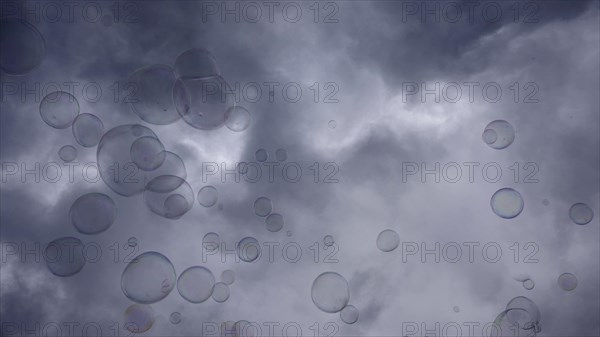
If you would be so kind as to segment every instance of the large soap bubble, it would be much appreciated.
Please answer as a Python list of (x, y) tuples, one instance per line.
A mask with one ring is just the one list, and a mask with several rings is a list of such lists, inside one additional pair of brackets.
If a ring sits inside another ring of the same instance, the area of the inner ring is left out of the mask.
[(400, 237), (396, 231), (390, 229), (386, 229), (379, 234), (376, 241), (376, 244), (379, 249), (384, 252), (388, 252), (392, 251), (397, 248), (400, 242)]
[(237, 247), (237, 252), (238, 256), (242, 261), (247, 262), (252, 262), (256, 260), (260, 256), (261, 250), (259, 242), (255, 238), (251, 237), (246, 237), (238, 242)]
[(506, 306), (506, 310), (517, 309), (521, 309), (526, 312), (524, 312), (517, 310), (507, 312), (507, 317), (510, 322), (524, 329), (528, 330), (538, 325), (541, 318), (541, 314), (539, 309), (537, 305), (530, 299), (524, 296), (519, 296), (510, 300)]
[(169, 219), (178, 219), (186, 213), (193, 207), (194, 199), (194, 194), (190, 185), (181, 178), (172, 176), (171, 180), (181, 179), (181, 181), (176, 189), (168, 192), (160, 192), (159, 189), (154, 186), (154, 184), (162, 184), (163, 180), (154, 180), (149, 183), (145, 192), (144, 193), (144, 200), (149, 209), (156, 214)]
[(505, 149), (514, 142), (515, 136), (515, 129), (511, 124), (504, 120), (496, 120), (491, 122), (486, 126), (482, 135), (482, 138), (485, 143), (492, 148), (497, 149)]
[(211, 297), (215, 283), (215, 279), (211, 271), (205, 267), (197, 266), (193, 266), (182, 272), (177, 281), (177, 288), (181, 296), (188, 301), (192, 303), (200, 303), (205, 301)]
[(80, 233), (85, 234), (98, 234), (108, 229), (114, 223), (117, 213), (117, 209), (113, 200), (107, 195), (100, 193), (88, 193), (75, 200), (70, 208), (69, 215), (71, 222)]
[(578, 281), (575, 275), (571, 273), (563, 273), (558, 277), (558, 281), (559, 287), (563, 290), (567, 291), (571, 291), (575, 289), (577, 287)]
[(173, 289), (175, 285), (176, 279), (175, 269), (169, 259), (158, 252), (150, 251), (141, 254), (136, 257), (127, 265), (122, 274), (121, 281), (121, 288), (126, 297), (138, 303), (147, 304), (158, 302), (166, 297)]
[(198, 79), (217, 76), (220, 75), (216, 59), (208, 50), (201, 48), (194, 48), (183, 52), (175, 59), (175, 71), (178, 78), (187, 78)]
[(74, 137), (78, 144), (84, 147), (92, 147), (96, 146), (99, 142), (102, 136), (104, 130), (104, 126), (101, 120), (96, 116), (88, 113), (84, 113), (77, 116), (74, 121), (72, 125), (72, 130)]
[(32, 25), (24, 20), (16, 18), (9, 18), (0, 20), (0, 69), (6, 73), (12, 75), (23, 75), (28, 73), (40, 65), (45, 55), (46, 48), (44, 39), (40, 32)]
[(585, 225), (592, 221), (593, 217), (593, 212), (591, 208), (587, 204), (581, 203), (576, 203), (570, 207), (569, 212), (569, 216), (572, 221), (576, 224), (581, 225)]
[(524, 202), (522, 197), (520, 193), (515, 190), (511, 188), (502, 188), (494, 193), (491, 199), (490, 204), (492, 209), (495, 214), (505, 219), (510, 219), (514, 218), (519, 215), (522, 211), (524, 207)]
[(61, 237), (49, 243), (45, 248), (44, 257), (48, 268), (53, 275), (64, 277), (71, 276), (82, 270), (86, 262), (83, 251), (84, 249), (84, 245), (82, 241), (74, 237)]
[(129, 76), (128, 83), (130, 94), (127, 99), (131, 104), (132, 110), (143, 120), (151, 124), (160, 125), (166, 125), (177, 121), (180, 117), (173, 102), (173, 89), (176, 79), (174, 71), (171, 67), (166, 65), (157, 64), (144, 67), (137, 70)]
[(133, 333), (142, 333), (150, 330), (153, 325), (155, 320), (155, 316), (154, 311), (151, 306), (144, 304), (133, 304), (127, 308), (124, 314), (124, 327), (129, 331)]
[(337, 273), (333, 272), (326, 272), (319, 275), (313, 282), (311, 290), (311, 295), (313, 303), (321, 310), (328, 313), (335, 313), (341, 311), (349, 302), (350, 295), (348, 283), (344, 277)]
[(41, 117), (45, 123), (54, 128), (59, 129), (69, 128), (79, 113), (80, 109), (79, 103), (75, 97), (68, 93), (63, 91), (56, 91), (46, 95), (40, 103), (39, 109)]

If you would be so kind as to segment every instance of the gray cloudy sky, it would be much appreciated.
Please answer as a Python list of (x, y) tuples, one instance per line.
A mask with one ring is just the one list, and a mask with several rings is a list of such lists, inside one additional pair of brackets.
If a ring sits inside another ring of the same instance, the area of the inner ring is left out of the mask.
[[(228, 268), (237, 274), (227, 302), (188, 303), (174, 289), (166, 299), (152, 305), (157, 317), (147, 336), (202, 336), (204, 323), (245, 320), (259, 324), (265, 337), (274, 321), (274, 335), (295, 335), (295, 322), (303, 335), (370, 336), (402, 336), (416, 325), (420, 336), (440, 325), (431, 335), (457, 335), (452, 326), (461, 326), (460, 336), (483, 335), (483, 326), (493, 321), (514, 296), (528, 296), (541, 309), (541, 336), (600, 336), (599, 204), (600, 170), (600, 13), (598, 1), (515, 1), (447, 2), (425, 1), (240, 2), (162, 1), (76, 2), (71, 18), (63, 1), (3, 3), (2, 18), (21, 14), (43, 34), (47, 52), (40, 66), (22, 77), (1, 73), (1, 159), (2, 164), (0, 298), (2, 334), (16, 337), (28, 329), (40, 334), (55, 321), (67, 337), (74, 321), (74, 335), (95, 335), (93, 323), (101, 327), (103, 336), (125, 336), (123, 312), (131, 303), (120, 287), (128, 237), (135, 236), (139, 243), (137, 252), (158, 251), (170, 258), (178, 274), (192, 265), (205, 265), (217, 277)], [(82, 111), (101, 117), (106, 130), (122, 124), (140, 123), (152, 129), (168, 149), (183, 157), (194, 193), (208, 183), (218, 188), (220, 207), (205, 208), (197, 204), (177, 221), (162, 218), (147, 210), (142, 196), (119, 197), (102, 182), (84, 181), (79, 165), (72, 183), (57, 153), (62, 144), (76, 144), (79, 164), (96, 161), (96, 149), (77, 146), (70, 129), (54, 130), (40, 119), (39, 102), (53, 82), (67, 92), (69, 82), (77, 82), (74, 92)], [(210, 131), (196, 130), (181, 120), (163, 127), (145, 123), (123, 102), (115, 103), (115, 86), (143, 65), (173, 64), (180, 53), (196, 46), (212, 51), (224, 77), (240, 94), (240, 104), (249, 110), (253, 120), (248, 130), (236, 134), (225, 127)], [(280, 164), (271, 183), (267, 166), (257, 184), (213, 175), (203, 182), (203, 162), (224, 163), (229, 170), (242, 161), (254, 161), (254, 152), (263, 147), (273, 162), (278, 148), (287, 150), (287, 161), (299, 164), (303, 175), (296, 184), (283, 179)], [(102, 257), (71, 277), (59, 278), (49, 273), (41, 253), (50, 240), (69, 235), (101, 246)], [(359, 322), (348, 326), (335, 314), (322, 313), (311, 301), (311, 283), (324, 271), (338, 271), (350, 284), (350, 303), (360, 310)], [(97, 235), (80, 235), (69, 221), (68, 210), (75, 199), (88, 192), (104, 192), (116, 201), (118, 217), (110, 229)], [(201, 242), (207, 232), (217, 232), (229, 250), (245, 236), (276, 244), (272, 262), (266, 250), (256, 263), (235, 262), (232, 255), (203, 257)], [(490, 210), (490, 196), (502, 187), (512, 187), (522, 194), (526, 207), (518, 217), (505, 221)], [(480, 138), (487, 123), (499, 119), (508, 120), (516, 129), (516, 140), (505, 150), (493, 150)], [(252, 206), (256, 197), (268, 196), (286, 221), (281, 232), (268, 232)], [(58, 162), (64, 175), (55, 183), (7, 172), (7, 162), (32, 167)], [(454, 184), (445, 176), (404, 175), (407, 163), (424, 163), (426, 169), (457, 162), (463, 174)], [(436, 261), (432, 254), (421, 256), (422, 250), (454, 242), (463, 247), (459, 262)], [(588, 225), (578, 227), (569, 218), (569, 207), (578, 201), (588, 204), (596, 216)], [(386, 254), (376, 248), (377, 234), (390, 227), (400, 234), (400, 247)], [(557, 277), (567, 271), (577, 276), (578, 287), (569, 293), (558, 287)], [(281, 255), (283, 246), (296, 242), (303, 255), (294, 263)], [(503, 170), (496, 183), (484, 178), (481, 169), (492, 162)], [(536, 287), (527, 291), (514, 277), (529, 274)], [(330, 233), (335, 239), (337, 250), (324, 250), (321, 238)], [(92, 17), (98, 8), (115, 22), (109, 25)], [(493, 264), (494, 248), (483, 254), (485, 244), (502, 248), (501, 256)], [(169, 315), (176, 310), (184, 317), (179, 325), (169, 323)], [(103, 93), (95, 103), (93, 89), (81, 89), (93, 82)], [(439, 103), (433, 93), (421, 97), (421, 89), (433, 89), (439, 86)], [(418, 254), (406, 256), (405, 245), (418, 244)], [(238, 7), (239, 21), (222, 11)], [(297, 102), (289, 102), (297, 87), (303, 93)], [(472, 263), (466, 243), (476, 243)], [(263, 89), (255, 101), (251, 83)], [(319, 164), (318, 184), (314, 182), (314, 162)], [(468, 163), (477, 163), (470, 182)], [(267, 82), (278, 82), (270, 97)], [(315, 260), (315, 241), (319, 247), (318, 264)], [(328, 174), (338, 182), (323, 183)], [(463, 94), (454, 100), (457, 84)], [(121, 247), (115, 263), (115, 243)], [(257, 7), (263, 15), (254, 21)], [(54, 21), (56, 7), (62, 16)], [(503, 91), (495, 100), (497, 86)], [(411, 95), (415, 83), (420, 91)]]

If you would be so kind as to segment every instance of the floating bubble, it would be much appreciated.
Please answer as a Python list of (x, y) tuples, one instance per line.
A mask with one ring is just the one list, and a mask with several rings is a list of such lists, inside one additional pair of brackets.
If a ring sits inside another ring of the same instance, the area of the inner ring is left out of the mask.
[(72, 237), (61, 237), (51, 242), (46, 246), (44, 256), (46, 264), (51, 273), (57, 276), (64, 277), (72, 276), (82, 270), (86, 262), (83, 251), (84, 249), (84, 244), (78, 238)]
[(219, 235), (213, 232), (211, 232), (206, 234), (203, 238), (202, 243), (203, 248), (208, 252), (213, 252), (219, 249), (220, 243), (220, 239)]
[(225, 117), (226, 121), (225, 123), (227, 127), (232, 131), (237, 132), (241, 132), (247, 129), (251, 123), (252, 119), (250, 114), (248, 110), (243, 107), (239, 106), (235, 106), (228, 109)]
[(182, 185), (187, 177), (187, 171), (182, 159), (176, 154), (169, 151), (164, 151), (165, 156), (163, 163), (155, 170), (147, 173), (144, 177), (145, 181), (146, 181), (145, 188), (154, 192), (165, 193), (173, 191)]
[(227, 284), (223, 283), (224, 282), (219, 282), (214, 285), (214, 287), (212, 295), (213, 300), (220, 303), (224, 302), (229, 298), (230, 294), (230, 290)]
[(39, 66), (44, 58), (46, 49), (45, 41), (41, 33), (32, 25), (24, 20), (13, 18), (0, 20), (0, 44), (2, 47), (0, 54), (0, 69), (10, 75), (23, 75), (30, 72)]
[(353, 324), (358, 321), (359, 316), (359, 312), (357, 308), (355, 306), (351, 305), (346, 305), (340, 312), (340, 317), (343, 322), (347, 324)]
[(541, 331), (538, 325), (530, 321), (531, 317), (529, 313), (526, 310), (519, 308), (505, 310), (497, 316), (492, 325), (487, 329), (489, 337), (505, 337), (522, 336), (535, 337), (537, 332)]
[(458, 306), (454, 306), (453, 309), (453, 311), (457, 313), (460, 312), (460, 307)]
[(207, 130), (215, 129), (224, 125), (226, 121), (227, 112), (231, 107), (235, 106), (235, 101), (233, 96), (233, 92), (223, 78), (218, 76), (214, 77), (198, 79), (185, 79), (181, 78), (176, 81), (173, 92), (173, 99), (177, 110), (180, 116), (191, 126), (198, 129)]
[(566, 291), (570, 291), (574, 290), (577, 286), (578, 285), (578, 281), (575, 275), (570, 273), (562, 273), (558, 278), (558, 283), (561, 289), (565, 290)]
[(266, 217), (265, 221), (267, 230), (271, 232), (277, 232), (281, 230), (283, 228), (284, 224), (284, 220), (282, 215), (277, 213), (273, 213)]
[(143, 304), (133, 304), (127, 308), (124, 315), (124, 327), (129, 331), (133, 333), (142, 333), (150, 330), (153, 325), (155, 320), (155, 316), (154, 311), (151, 306)]
[(526, 280), (522, 282), (523, 286), (526, 290), (532, 290), (535, 286), (535, 285), (534, 281), (530, 279), (526, 279)]
[(287, 237), (291, 237), (293, 234), (291, 230), (288, 230), (286, 233)]
[(328, 123), (328, 127), (331, 129), (335, 129), (337, 126), (337, 122), (334, 120), (330, 120)]
[(211, 297), (215, 283), (215, 279), (211, 271), (205, 267), (197, 266), (193, 266), (182, 272), (177, 281), (177, 288), (181, 296), (188, 301), (192, 303), (200, 303), (205, 301)]
[(334, 240), (333, 236), (329, 235), (326, 235), (323, 240), (325, 246), (328, 247), (333, 245), (334, 244)]
[(70, 145), (64, 145), (59, 149), (58, 154), (61, 159), (62, 160), (67, 163), (74, 161), (77, 157), (77, 150), (74, 146)]
[(515, 136), (515, 132), (514, 128), (511, 124), (504, 120), (496, 120), (489, 123), (485, 128), (482, 137), (485, 143), (492, 148), (497, 149), (505, 149), (514, 142)]
[(502, 218), (506, 219), (510, 219), (514, 218), (519, 215), (522, 211), (524, 207), (524, 202), (522, 197), (520, 193), (515, 190), (511, 188), (502, 188), (494, 193), (491, 199), (490, 204), (492, 209), (495, 214)]
[(131, 145), (130, 154), (132, 160), (138, 168), (144, 171), (151, 171), (157, 169), (164, 162), (166, 155), (164, 146), (156, 137), (150, 136), (144, 136), (135, 140)]
[(169, 315), (169, 320), (172, 324), (176, 324), (174, 325), (181, 323), (182, 319), (182, 317), (181, 313), (177, 312), (174, 312)]
[(550, 202), (549, 201), (548, 199), (544, 199), (543, 198), (542, 203), (544, 206), (548, 206)]
[(178, 219), (186, 213), (193, 207), (194, 199), (194, 194), (190, 185), (184, 180), (178, 177), (173, 176), (172, 179), (175, 180), (180, 179), (181, 181), (175, 190), (163, 193), (154, 191), (160, 190), (153, 184), (160, 184), (163, 182), (159, 180), (154, 180), (149, 183), (144, 195), (145, 204), (153, 213), (169, 219)]
[(272, 202), (269, 198), (265, 197), (260, 197), (255, 200), (254, 205), (255, 214), (262, 217), (265, 217), (271, 214), (273, 206), (272, 207)]
[(226, 270), (222, 272), (221, 277), (221, 281), (227, 285), (230, 285), (234, 283), (235, 279), (235, 273), (231, 270)]
[(389, 252), (394, 250), (398, 247), (400, 240), (398, 233), (395, 231), (390, 229), (386, 229), (379, 234), (376, 241), (376, 244), (379, 249), (384, 252)]
[(116, 218), (117, 210), (115, 202), (107, 195), (100, 193), (90, 193), (83, 195), (74, 201), (70, 208), (69, 215), (71, 222), (80, 233), (89, 235), (101, 233), (106, 230), (112, 225)]
[(130, 237), (127, 242), (128, 246), (131, 247), (136, 247), (138, 245), (138, 241), (136, 237)]
[(255, 159), (259, 162), (265, 162), (268, 158), (268, 152), (264, 149), (258, 149), (255, 153)]
[(85, 113), (77, 116), (74, 121), (72, 125), (72, 130), (74, 137), (78, 144), (84, 147), (92, 147), (96, 146), (99, 142), (102, 136), (104, 129), (103, 123), (99, 118), (91, 114)]
[(276, 160), (282, 162), (287, 160), (287, 152), (285, 149), (279, 148), (281, 149), (277, 149), (275, 154), (276, 158)]
[(165, 125), (170, 124), (176, 121), (180, 118), (173, 101), (173, 90), (176, 80), (175, 72), (171, 67), (166, 65), (157, 64), (144, 67), (137, 70), (129, 76), (128, 82), (124, 88), (129, 94), (127, 100), (131, 105), (132, 110), (143, 120), (151, 124), (160, 125)]
[(569, 210), (569, 216), (572, 221), (576, 224), (581, 225), (585, 225), (592, 221), (593, 217), (593, 212), (591, 208), (587, 204), (581, 203), (573, 204)]
[(74, 120), (79, 113), (80, 108), (77, 99), (69, 93), (62, 91), (57, 91), (47, 94), (41, 101), (39, 108), (41, 117), (45, 123), (54, 128), (59, 129), (63, 129), (71, 126)]
[(517, 309), (521, 309), (525, 311), (526, 315), (521, 311), (517, 311), (507, 312), (507, 317), (511, 323), (516, 324), (521, 327), (527, 328), (533, 326), (538, 325), (540, 320), (541, 316), (538, 306), (530, 299), (524, 296), (518, 296), (509, 301), (506, 307), (506, 310)]
[(202, 48), (194, 48), (186, 51), (177, 56), (175, 63), (175, 71), (178, 78), (192, 78), (197, 79), (201, 78), (214, 77), (220, 75), (220, 72), (215, 58), (210, 51)]
[[(234, 323), (232, 337), (260, 337), (261, 334), (256, 325), (249, 322), (245, 320), (241, 320)], [(221, 336), (224, 337), (229, 337), (227, 336)]]
[(138, 303), (147, 304), (158, 302), (166, 297), (173, 289), (175, 285), (176, 279), (175, 269), (169, 259), (158, 252), (150, 251), (140, 254), (128, 263), (121, 276), (121, 288), (126, 297)]
[(255, 238), (251, 237), (244, 237), (237, 245), (237, 253), (239, 257), (242, 261), (248, 262), (252, 262), (256, 260), (260, 255), (261, 250), (259, 242)]
[(348, 304), (350, 295), (348, 283), (344, 277), (337, 273), (333, 272), (326, 272), (319, 275), (313, 282), (311, 290), (311, 295), (313, 303), (321, 310), (328, 313), (335, 313), (341, 311)]
[(198, 201), (202, 206), (206, 207), (210, 207), (214, 206), (217, 202), (218, 198), (218, 193), (217, 189), (213, 186), (209, 185), (210, 186), (205, 186), (200, 189), (198, 193)]

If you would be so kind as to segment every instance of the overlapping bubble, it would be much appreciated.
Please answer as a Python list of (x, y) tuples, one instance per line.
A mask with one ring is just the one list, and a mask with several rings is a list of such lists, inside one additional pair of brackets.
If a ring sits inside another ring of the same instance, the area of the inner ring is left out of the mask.
[(140, 254), (128, 263), (121, 276), (121, 288), (126, 297), (138, 303), (147, 304), (158, 302), (168, 296), (175, 286), (176, 282), (176, 277), (175, 270), (170, 260), (165, 256), (158, 252), (151, 251)]
[(198, 79), (214, 77), (220, 75), (220, 73), (216, 59), (209, 50), (201, 48), (194, 48), (187, 50), (178, 55), (175, 61), (175, 71), (178, 78), (193, 78)]
[(252, 237), (246, 237), (239, 241), (236, 247), (237, 253), (239, 258), (243, 261), (248, 262), (252, 262), (256, 260), (260, 256), (261, 250), (258, 240)]
[(127, 100), (130, 104), (133, 111), (143, 120), (151, 124), (160, 125), (165, 125), (170, 124), (176, 121), (180, 118), (173, 101), (173, 90), (176, 79), (175, 71), (169, 66), (160, 64), (155, 64), (138, 69), (130, 75), (124, 89), (128, 91)]
[(171, 181), (180, 180), (177, 188), (171, 191), (163, 192), (154, 184), (160, 185), (163, 180), (154, 180), (149, 183), (144, 193), (144, 200), (147, 207), (154, 213), (168, 219), (178, 219), (186, 213), (193, 207), (194, 199), (194, 193), (189, 183), (179, 177), (171, 176)]
[(218, 234), (213, 232), (209, 232), (203, 237), (202, 242), (202, 247), (208, 252), (213, 252), (219, 249), (220, 245), (220, 238)]

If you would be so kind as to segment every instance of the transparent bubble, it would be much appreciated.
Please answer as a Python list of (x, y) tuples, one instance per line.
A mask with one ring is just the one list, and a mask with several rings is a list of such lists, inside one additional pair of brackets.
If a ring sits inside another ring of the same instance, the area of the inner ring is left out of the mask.
[(151, 306), (144, 304), (133, 304), (127, 308), (124, 314), (124, 327), (129, 331), (133, 333), (142, 333), (150, 330), (153, 325), (155, 320), (155, 316), (154, 311)]
[(273, 213), (266, 217), (265, 221), (267, 230), (271, 232), (277, 232), (281, 230), (283, 228), (284, 224), (284, 220), (282, 215), (277, 213)]
[(200, 189), (198, 193), (198, 201), (202, 206), (206, 207), (210, 207), (214, 206), (217, 202), (218, 198), (218, 193), (217, 189), (213, 186), (209, 185), (210, 186), (205, 186)]
[(211, 297), (215, 283), (215, 278), (210, 270), (201, 266), (193, 266), (182, 272), (177, 281), (177, 287), (180, 294), (183, 298), (192, 303), (200, 303), (205, 301)]
[(164, 151), (165, 156), (163, 163), (155, 170), (145, 174), (144, 178), (146, 182), (145, 189), (155, 192), (164, 193), (170, 192), (175, 190), (183, 184), (187, 177), (187, 171), (182, 159), (176, 154), (169, 151)]
[(506, 121), (502, 120), (496, 120), (489, 123), (485, 128), (482, 137), (485, 143), (492, 148), (497, 149), (505, 149), (514, 142), (515, 136), (515, 130), (513, 126)]
[(160, 190), (153, 185), (163, 183), (159, 180), (154, 180), (149, 183), (144, 195), (144, 201), (148, 208), (154, 213), (168, 219), (178, 219), (186, 213), (193, 207), (194, 199), (194, 194), (190, 185), (181, 178), (172, 176), (172, 180), (180, 179), (181, 181), (175, 190), (163, 193), (154, 191)]
[(233, 93), (229, 86), (223, 78), (218, 76), (214, 77), (197, 79), (178, 79), (175, 84), (173, 92), (173, 99), (177, 110), (180, 116), (191, 126), (198, 129), (206, 130), (217, 129), (225, 124), (228, 110), (235, 105)]
[(63, 129), (71, 126), (74, 120), (79, 113), (80, 109), (79, 103), (75, 97), (68, 93), (63, 91), (58, 91), (47, 94), (40, 103), (39, 109), (42, 120), (51, 127), (58, 129)]
[(83, 234), (97, 234), (106, 230), (112, 225), (116, 218), (117, 210), (115, 202), (107, 195), (100, 193), (89, 193), (81, 196), (73, 202), (70, 208), (69, 215), (71, 222), (75, 227), (77, 231)]
[(183, 52), (175, 59), (175, 71), (178, 78), (194, 78), (196, 79), (201, 78), (214, 77), (220, 75), (220, 73), (216, 59), (208, 50), (201, 48), (194, 48)]
[(138, 245), (138, 241), (136, 237), (130, 237), (127, 241), (128, 246), (131, 247), (136, 247)]
[(46, 246), (44, 256), (46, 264), (51, 273), (57, 276), (64, 277), (72, 276), (82, 270), (86, 262), (84, 255), (84, 245), (82, 241), (74, 237), (61, 237), (51, 242)]
[(343, 322), (347, 324), (353, 324), (358, 321), (359, 316), (359, 312), (357, 308), (355, 306), (351, 305), (346, 305), (340, 312), (340, 317)]
[(272, 207), (272, 202), (269, 198), (265, 197), (260, 197), (255, 200), (254, 205), (255, 214), (262, 217), (265, 217), (271, 214), (273, 206)]
[(129, 76), (128, 81), (124, 86), (127, 96), (127, 102), (129, 102), (132, 109), (141, 119), (151, 124), (160, 125), (165, 125), (170, 124), (176, 121), (180, 118), (173, 101), (173, 90), (176, 79), (175, 72), (171, 67), (166, 65), (157, 64), (144, 67), (137, 70)]
[(530, 314), (526, 310), (519, 308), (514, 308), (505, 310), (497, 316), (492, 325), (487, 330), (489, 337), (507, 337), (522, 336), (535, 337), (536, 333), (540, 331), (539, 324), (532, 322)]
[(10, 75), (23, 75), (30, 72), (39, 66), (44, 58), (46, 49), (44, 38), (38, 30), (32, 25), (24, 20), (13, 18), (0, 20), (0, 44), (2, 47), (0, 54), (0, 69)]
[(214, 284), (214, 287), (212, 295), (213, 300), (214, 300), (219, 303), (224, 302), (229, 298), (230, 294), (230, 290), (227, 284), (221, 282)]
[(458, 306), (454, 306), (453, 309), (453, 311), (457, 313), (460, 312), (460, 307)]
[(237, 132), (241, 132), (247, 129), (250, 125), (252, 121), (251, 115), (248, 110), (243, 107), (239, 106), (235, 106), (228, 109), (225, 117), (226, 121), (226, 126), (232, 131)]
[(62, 160), (67, 163), (74, 161), (77, 157), (77, 150), (74, 146), (70, 145), (64, 145), (59, 149), (58, 154), (61, 159)]
[(220, 239), (219, 235), (213, 232), (211, 232), (206, 234), (203, 238), (202, 243), (203, 248), (208, 252), (213, 252), (219, 249), (220, 243)]
[(543, 198), (542, 203), (544, 206), (548, 206), (550, 202), (549, 201), (548, 199), (544, 199)]
[(376, 244), (379, 249), (384, 252), (389, 252), (394, 250), (398, 247), (400, 240), (398, 233), (395, 231), (390, 229), (386, 229), (379, 234), (376, 241)]
[(281, 149), (277, 149), (275, 154), (276, 158), (277, 161), (282, 162), (287, 160), (287, 152), (285, 149), (279, 148)]
[(334, 120), (330, 120), (328, 123), (328, 127), (331, 129), (335, 129), (337, 126), (337, 122)]
[(128, 263), (121, 276), (121, 288), (126, 297), (138, 303), (147, 304), (158, 302), (166, 297), (173, 289), (175, 285), (176, 279), (175, 269), (169, 259), (158, 252), (150, 251), (140, 254)]
[(323, 240), (325, 246), (328, 247), (333, 245), (335, 241), (334, 240), (333, 236), (329, 235), (326, 235)]
[(169, 319), (170, 323), (175, 324), (175, 325), (181, 323), (182, 319), (182, 317), (181, 313), (177, 312), (174, 312), (170, 314)]
[(340, 311), (348, 304), (350, 295), (348, 283), (344, 277), (337, 273), (333, 272), (326, 272), (319, 275), (313, 282), (311, 290), (311, 295), (313, 303), (321, 310), (328, 313), (335, 313)]
[(264, 149), (258, 149), (255, 153), (255, 159), (259, 162), (265, 162), (267, 159), (268, 161), (268, 152)]
[(526, 279), (526, 280), (522, 282), (523, 286), (526, 290), (532, 290), (535, 286), (535, 285), (534, 281), (530, 279)]
[(151, 171), (157, 169), (164, 161), (166, 157), (165, 149), (163, 145), (156, 137), (150, 136), (144, 136), (135, 140), (131, 145), (130, 154), (132, 160), (140, 170), (147, 171)]
[(541, 315), (538, 306), (530, 299), (524, 296), (518, 296), (509, 301), (506, 307), (506, 310), (515, 309), (523, 309), (527, 314), (525, 315), (519, 311), (508, 312), (507, 317), (511, 323), (515, 323), (522, 327), (526, 327), (532, 324), (537, 325), (541, 319)]
[(85, 113), (77, 116), (74, 121), (72, 125), (72, 130), (74, 137), (78, 144), (84, 147), (92, 147), (96, 146), (99, 142), (102, 136), (104, 129), (103, 123), (99, 118), (91, 114)]
[(562, 273), (558, 278), (558, 283), (560, 288), (566, 291), (570, 291), (574, 290), (577, 286), (578, 285), (578, 281), (575, 275), (570, 273)]
[(260, 337), (261, 333), (256, 325), (249, 322), (245, 320), (241, 320), (234, 323), (232, 334), (234, 335), (224, 336), (222, 337), (231, 337), (229, 336), (238, 337)]
[(260, 255), (261, 251), (259, 241), (252, 237), (244, 237), (237, 245), (237, 253), (239, 257), (242, 261), (248, 262), (252, 262), (256, 260)]
[(228, 269), (228, 270), (223, 271), (221, 275), (221, 281), (227, 285), (230, 285), (234, 283), (235, 281), (235, 273), (231, 270)]
[(593, 212), (591, 208), (587, 204), (581, 203), (573, 204), (569, 210), (569, 216), (572, 221), (576, 224), (581, 225), (585, 225), (592, 221), (593, 217)]
[(522, 197), (520, 193), (515, 190), (511, 188), (502, 188), (494, 193), (492, 197), (490, 203), (492, 209), (495, 214), (502, 218), (507, 219), (511, 219), (517, 217), (523, 210), (524, 206), (524, 202)]

